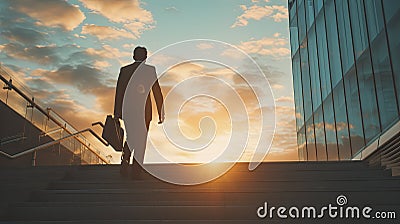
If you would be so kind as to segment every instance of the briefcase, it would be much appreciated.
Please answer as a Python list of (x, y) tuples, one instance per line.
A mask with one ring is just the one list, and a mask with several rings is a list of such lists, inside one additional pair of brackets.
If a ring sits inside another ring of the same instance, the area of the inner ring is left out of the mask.
[(124, 131), (118, 118), (115, 118), (111, 115), (107, 115), (105, 123), (102, 134), (102, 138), (106, 140), (114, 149), (116, 151), (121, 152), (123, 149), (123, 147)]

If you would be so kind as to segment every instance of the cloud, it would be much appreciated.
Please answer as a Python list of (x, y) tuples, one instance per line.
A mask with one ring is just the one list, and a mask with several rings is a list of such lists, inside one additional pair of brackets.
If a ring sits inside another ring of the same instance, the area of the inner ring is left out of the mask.
[(39, 69), (32, 72), (32, 75), (46, 77), (49, 82), (56, 84), (65, 84), (73, 86), (77, 88), (83, 92), (87, 92), (89, 89), (96, 88), (103, 85), (101, 81), (103, 75), (100, 70), (90, 67), (86, 65), (81, 65), (75, 66), (65, 65), (55, 70), (51, 71), (43, 70)]
[(120, 29), (107, 26), (100, 26), (92, 24), (87, 24), (82, 27), (82, 34), (89, 34), (94, 36), (101, 40), (108, 39), (112, 39), (110, 40), (117, 39), (126, 38), (137, 39), (137, 36), (136, 36), (129, 32), (123, 29)]
[(114, 101), (115, 86), (110, 86), (106, 85), (107, 79), (107, 75), (96, 67), (91, 67), (87, 65), (80, 65), (74, 66), (68, 65), (64, 65), (55, 70), (49, 71), (50, 70), (38, 69), (32, 71), (30, 80), (31, 84), (36, 84), (37, 87), (43, 87), (47, 84), (46, 89), (53, 89), (48, 86), (58, 86), (63, 85), (78, 89), (83, 95), (91, 95), (95, 97), (95, 111), (112, 112), (113, 101)]
[(18, 42), (24, 44), (33, 44), (40, 43), (47, 36), (46, 34), (32, 29), (20, 27), (11, 27), (6, 30), (1, 31), (2, 36), (12, 42)]
[(274, 101), (276, 102), (285, 103), (292, 103), (294, 102), (293, 97), (287, 96), (283, 96), (278, 98)]
[(285, 86), (280, 84), (274, 84), (271, 86), (273, 90), (281, 90), (285, 88)]
[(174, 6), (169, 6), (171, 7), (167, 7), (163, 10), (167, 11), (172, 12), (178, 12), (179, 10)]
[(269, 56), (276, 57), (286, 57), (290, 55), (290, 49), (286, 46), (288, 46), (288, 40), (284, 38), (279, 38), (274, 37), (274, 38), (265, 37), (265, 38), (257, 40), (252, 40), (240, 43), (237, 47), (250, 54), (256, 54)]
[(133, 21), (141, 21), (147, 23), (153, 23), (153, 18), (151, 12), (141, 8), (139, 0), (127, 0), (109, 1), (87, 0), (80, 0), (85, 6), (93, 11), (102, 15), (107, 18), (111, 21), (119, 23), (127, 23)]
[(233, 28), (243, 26), (247, 26), (250, 19), (251, 20), (260, 20), (264, 18), (273, 18), (275, 22), (280, 22), (284, 19), (288, 18), (288, 12), (286, 7), (282, 6), (275, 5), (269, 6), (263, 6), (255, 5), (248, 7), (244, 5), (240, 5), (240, 8), (244, 11), (241, 15), (237, 17), (235, 23), (230, 27)]
[(154, 24), (152, 13), (142, 8), (140, 2), (137, 0), (128, 0), (108, 1), (86, 0), (80, 0), (88, 9), (92, 10), (96, 13), (100, 14), (112, 22), (124, 24), (124, 28), (128, 29), (131, 32), (136, 36), (135, 39), (139, 37), (146, 30), (154, 28), (153, 24)]
[(121, 58), (123, 58), (131, 56), (131, 52), (125, 51), (121, 52), (120, 50), (109, 45), (103, 45), (100, 49), (90, 48), (85, 49), (84, 53), (98, 59), (115, 59), (119, 61), (121, 64)]
[(212, 49), (214, 46), (212, 44), (206, 43), (201, 43), (196, 46), (196, 47), (201, 50), (205, 50)]
[(16, 43), (8, 43), (0, 46), (0, 50), (6, 53), (8, 57), (20, 60), (23, 60), (33, 62), (44, 65), (50, 65), (58, 63), (61, 59), (57, 54), (59, 48), (55, 45), (41, 46), (43, 45), (36, 45), (31, 47), (27, 47), (23, 45)]
[(43, 0), (39, 1), (33, 0), (26, 0), (22, 1), (10, 1), (11, 9), (25, 14), (38, 21), (35, 24), (50, 27), (59, 27), (65, 30), (71, 31), (81, 24), (86, 17), (78, 7), (70, 4), (66, 1), (60, 0)]
[(111, 65), (109, 62), (105, 61), (95, 61), (93, 65), (95, 65), (93, 66), (99, 69), (110, 67)]
[(149, 30), (154, 28), (156, 26), (146, 24), (146, 23), (140, 21), (136, 21), (134, 22), (128, 23), (124, 25), (124, 29), (125, 28), (131, 32), (137, 37), (135, 38), (139, 38), (142, 33), (146, 30)]

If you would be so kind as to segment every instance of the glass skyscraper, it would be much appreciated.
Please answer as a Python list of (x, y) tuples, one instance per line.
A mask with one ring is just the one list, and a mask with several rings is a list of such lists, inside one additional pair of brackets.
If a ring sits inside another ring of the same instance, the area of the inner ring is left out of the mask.
[(290, 35), (297, 136), (299, 156), (303, 160), (344, 160), (355, 159), (378, 140), (385, 132), (399, 132), (400, 88), (400, 0), (289, 0), (289, 13)]

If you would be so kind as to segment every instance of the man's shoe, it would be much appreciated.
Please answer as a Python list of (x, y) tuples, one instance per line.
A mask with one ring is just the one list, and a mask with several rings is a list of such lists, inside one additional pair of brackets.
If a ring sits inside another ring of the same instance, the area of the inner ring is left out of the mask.
[(129, 166), (131, 153), (129, 149), (126, 149), (125, 146), (121, 157), (121, 161), (120, 174), (125, 177), (127, 177), (129, 173)]

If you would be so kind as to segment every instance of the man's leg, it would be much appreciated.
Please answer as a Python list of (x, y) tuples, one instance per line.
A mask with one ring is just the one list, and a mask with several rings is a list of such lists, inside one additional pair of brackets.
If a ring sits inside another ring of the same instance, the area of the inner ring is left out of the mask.
[(150, 122), (146, 122), (146, 127), (145, 136), (143, 136), (143, 139), (137, 139), (137, 148), (134, 149), (133, 164), (131, 172), (131, 175), (134, 179), (143, 177), (143, 174), (147, 173), (143, 166), (144, 166), (144, 159), (146, 146), (148, 133), (149, 127)]
[(121, 175), (126, 176), (128, 175), (129, 170), (129, 166), (130, 162), (131, 152), (128, 146), (127, 142), (125, 142), (123, 149), (122, 155), (121, 158), (121, 164), (120, 171)]

